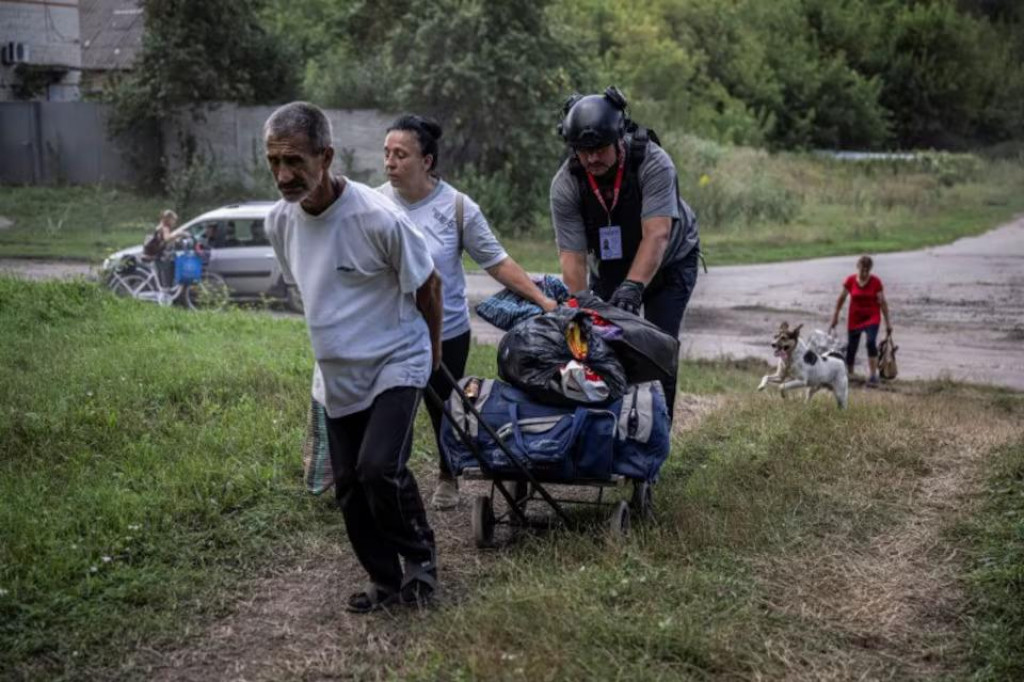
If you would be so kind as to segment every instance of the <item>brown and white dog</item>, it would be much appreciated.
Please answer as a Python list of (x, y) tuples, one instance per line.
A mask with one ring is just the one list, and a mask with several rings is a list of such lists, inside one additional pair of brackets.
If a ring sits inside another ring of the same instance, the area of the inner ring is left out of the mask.
[(773, 339), (772, 346), (779, 361), (775, 373), (763, 377), (758, 387), (759, 391), (764, 389), (769, 383), (780, 384), (780, 393), (784, 398), (788, 390), (807, 387), (806, 400), (810, 399), (817, 391), (825, 388), (833, 393), (840, 409), (845, 409), (848, 404), (849, 386), (845, 361), (830, 354), (820, 355), (809, 347), (799, 336), (802, 324), (790, 331), (788, 323), (783, 322)]

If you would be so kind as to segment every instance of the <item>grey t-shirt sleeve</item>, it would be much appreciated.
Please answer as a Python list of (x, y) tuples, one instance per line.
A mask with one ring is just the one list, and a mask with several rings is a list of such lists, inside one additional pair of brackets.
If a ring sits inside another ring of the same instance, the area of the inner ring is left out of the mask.
[(464, 203), (463, 247), (472, 259), (483, 269), (489, 268), (506, 259), (508, 255), (492, 231), (485, 217), (477, 204), (466, 196)]
[(656, 144), (650, 143), (639, 171), (642, 199), (641, 219), (656, 217), (680, 218), (679, 201), (676, 192), (676, 169), (669, 155)]
[(587, 246), (585, 228), (581, 212), (579, 190), (577, 182), (568, 170), (566, 162), (561, 167), (552, 180), (550, 191), (551, 218), (558, 250), (582, 253), (587, 251)]
[(284, 207), (278, 204), (268, 215), (266, 221), (266, 233), (274, 253), (285, 283), (289, 285), (295, 285), (296, 281), (285, 256), (282, 231), (286, 222), (283, 215)]
[(390, 226), (385, 246), (387, 260), (398, 275), (400, 290), (405, 294), (415, 293), (423, 284), (434, 269), (434, 264), (424, 237), (420, 230), (404, 214), (398, 215), (396, 210), (395, 222)]

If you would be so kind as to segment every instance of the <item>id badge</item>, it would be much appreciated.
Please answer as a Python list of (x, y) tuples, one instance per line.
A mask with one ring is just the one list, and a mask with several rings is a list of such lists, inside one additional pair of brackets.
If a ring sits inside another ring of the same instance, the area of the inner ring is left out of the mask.
[(623, 257), (621, 228), (618, 226), (611, 225), (599, 228), (600, 253), (602, 261), (618, 260)]

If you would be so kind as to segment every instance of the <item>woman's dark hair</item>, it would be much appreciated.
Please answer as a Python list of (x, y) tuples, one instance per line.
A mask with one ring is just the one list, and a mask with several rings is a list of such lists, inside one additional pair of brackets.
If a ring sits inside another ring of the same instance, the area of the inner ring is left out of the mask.
[(431, 155), (431, 165), (429, 170), (433, 171), (436, 167), (438, 159), (438, 141), (442, 135), (442, 128), (436, 121), (414, 114), (405, 114), (396, 119), (388, 128), (386, 132), (399, 131), (407, 131), (415, 134), (423, 156)]
[(864, 255), (859, 258), (857, 263), (857, 267), (865, 266), (870, 271), (873, 267), (873, 260), (869, 255)]

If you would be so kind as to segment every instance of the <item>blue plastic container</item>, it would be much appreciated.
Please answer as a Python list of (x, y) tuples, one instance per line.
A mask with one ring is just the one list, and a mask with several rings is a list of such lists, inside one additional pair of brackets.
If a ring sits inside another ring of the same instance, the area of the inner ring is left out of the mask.
[(202, 260), (200, 255), (192, 250), (179, 253), (175, 256), (175, 272), (174, 281), (175, 285), (184, 284), (188, 284), (197, 281), (201, 278), (202, 270)]

